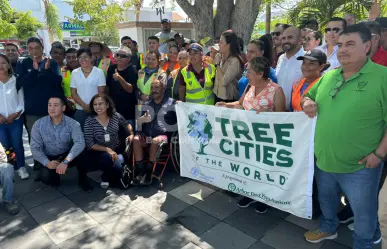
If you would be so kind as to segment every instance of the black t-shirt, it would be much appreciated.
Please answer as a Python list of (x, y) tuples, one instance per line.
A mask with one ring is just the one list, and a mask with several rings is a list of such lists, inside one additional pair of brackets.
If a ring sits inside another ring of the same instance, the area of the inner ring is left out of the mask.
[(131, 64), (123, 71), (118, 71), (119, 74), (124, 78), (126, 82), (132, 84), (133, 88), (132, 94), (125, 91), (119, 82), (114, 80), (113, 75), (118, 65), (110, 65), (107, 74), (107, 78), (106, 82), (108, 89), (109, 95), (114, 101), (117, 112), (121, 114), (126, 120), (135, 119), (135, 107), (137, 103), (135, 92), (137, 88), (137, 82), (138, 76)]

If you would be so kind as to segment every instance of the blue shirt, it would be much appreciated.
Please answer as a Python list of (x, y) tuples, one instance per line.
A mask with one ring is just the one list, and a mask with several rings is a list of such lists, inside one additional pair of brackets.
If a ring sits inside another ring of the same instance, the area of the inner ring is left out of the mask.
[[(244, 91), (249, 82), (247, 78), (246, 77), (247, 69), (243, 72), (242, 77), (238, 82), (239, 98), (242, 97)], [(277, 79), (275, 70), (271, 67), (270, 70), (269, 75), (269, 79), (270, 79), (275, 83), (277, 83)]]

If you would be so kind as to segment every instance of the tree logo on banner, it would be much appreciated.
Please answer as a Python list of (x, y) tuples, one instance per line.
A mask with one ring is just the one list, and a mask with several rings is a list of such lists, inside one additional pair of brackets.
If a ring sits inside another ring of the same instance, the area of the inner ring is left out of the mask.
[(189, 129), (188, 132), (188, 136), (192, 137), (193, 138), (199, 143), (200, 143), (200, 148), (197, 154), (202, 155), (206, 155), (204, 152), (204, 148), (208, 145), (213, 136), (211, 123), (209, 122), (207, 118), (207, 114), (199, 112), (200, 111), (196, 111), (192, 113), (191, 112), (188, 116), (189, 120), (189, 123), (187, 127)]

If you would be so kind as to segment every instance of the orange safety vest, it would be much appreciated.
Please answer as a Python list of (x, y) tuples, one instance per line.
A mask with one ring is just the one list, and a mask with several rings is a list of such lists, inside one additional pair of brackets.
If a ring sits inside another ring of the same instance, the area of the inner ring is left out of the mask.
[[(168, 61), (164, 64), (163, 69), (165, 72), (168, 70), (169, 66), (169, 62)], [(176, 63), (173, 70), (172, 71), (180, 68), (179, 64), (177, 63)]]
[(310, 90), (319, 79), (319, 78), (312, 82), (303, 93), (302, 95), (300, 94), (301, 90), (305, 83), (306, 79), (307, 78), (304, 78), (299, 81), (293, 84), (292, 97), (292, 107), (293, 111), (297, 112), (302, 111), (302, 107), (301, 107), (300, 103), (305, 94)]

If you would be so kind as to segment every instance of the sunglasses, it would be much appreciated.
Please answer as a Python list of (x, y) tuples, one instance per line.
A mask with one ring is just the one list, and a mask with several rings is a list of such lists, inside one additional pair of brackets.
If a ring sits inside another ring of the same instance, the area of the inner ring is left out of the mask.
[(337, 95), (340, 91), (344, 85), (345, 82), (344, 81), (341, 81), (337, 82), (335, 87), (334, 88), (330, 90), (329, 95), (333, 98), (331, 99), (335, 99)]
[(316, 38), (306, 37), (303, 39), (307, 42), (311, 41)]
[(325, 33), (331, 32), (338, 33), (343, 29), (340, 28), (326, 28), (325, 31)]
[(120, 58), (128, 58), (129, 56), (124, 54), (120, 54), (119, 53), (115, 54), (115, 57)]
[(281, 34), (281, 32), (272, 32), (271, 35), (274, 36), (280, 36)]

